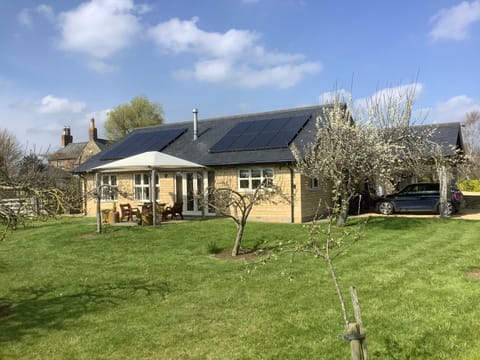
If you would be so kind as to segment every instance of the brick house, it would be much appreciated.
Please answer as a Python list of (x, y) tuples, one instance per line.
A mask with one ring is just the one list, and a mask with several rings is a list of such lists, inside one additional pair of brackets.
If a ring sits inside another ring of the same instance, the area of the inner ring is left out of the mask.
[[(263, 180), (271, 181), (282, 189), (282, 196), (255, 206), (250, 216), (250, 220), (299, 223), (309, 221), (315, 216), (320, 199), (322, 205), (321, 212), (326, 212), (330, 197), (329, 186), (299, 173), (295, 166), (295, 159), (291, 151), (292, 143), (299, 149), (313, 141), (316, 133), (316, 118), (325, 116), (325, 110), (329, 105), (315, 106), (268, 112), (206, 119), (199, 121), (195, 108), (193, 121), (165, 124), (157, 126), (136, 129), (119, 141), (74, 169), (75, 173), (80, 174), (84, 182), (84, 191), (91, 191), (94, 187), (95, 168), (114, 161), (149, 151), (159, 151), (204, 166), (204, 169), (158, 169), (155, 178), (155, 197), (159, 203), (171, 204), (182, 201), (184, 215), (216, 215), (201, 207), (196, 195), (200, 191), (205, 191), (211, 186), (227, 186), (240, 192), (250, 192)], [(135, 206), (151, 201), (150, 171), (132, 169), (128, 171), (99, 173), (100, 183), (117, 187), (119, 191), (103, 196), (101, 207), (111, 209), (114, 203), (128, 202)], [(95, 216), (95, 199), (87, 199), (85, 214)]]
[(72, 171), (76, 167), (103, 150), (109, 145), (107, 140), (98, 138), (97, 133), (97, 129), (95, 126), (95, 121), (92, 117), (90, 121), (89, 134), (89, 140), (85, 142), (73, 142), (73, 138), (70, 127), (64, 127), (61, 139), (61, 148), (52, 154), (48, 156), (48, 165), (54, 167), (68, 171)]

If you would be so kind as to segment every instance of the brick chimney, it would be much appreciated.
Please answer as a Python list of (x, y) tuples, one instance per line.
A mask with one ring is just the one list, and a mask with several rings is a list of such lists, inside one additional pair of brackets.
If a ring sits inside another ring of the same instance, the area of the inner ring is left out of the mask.
[(95, 122), (94, 118), (91, 118), (90, 122), (89, 135), (89, 140), (92, 141), (97, 141), (97, 129), (95, 126)]
[(73, 136), (71, 135), (71, 131), (70, 127), (65, 126), (63, 132), (61, 140), (61, 146), (64, 147), (73, 142)]

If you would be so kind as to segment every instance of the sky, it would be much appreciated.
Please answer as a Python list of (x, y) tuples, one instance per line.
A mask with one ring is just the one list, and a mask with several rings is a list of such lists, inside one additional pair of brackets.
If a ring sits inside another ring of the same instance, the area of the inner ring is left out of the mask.
[(149, 0), (57, 0), (0, 0), (0, 130), (7, 129), (25, 148), (39, 152), (51, 152), (60, 148), (63, 126), (70, 126), (74, 141), (88, 141), (89, 118), (95, 118), (100, 137), (104, 136), (103, 124), (109, 111), (119, 105), (127, 103), (135, 96), (143, 96), (162, 105), (166, 123), (191, 120), (193, 108), (198, 108), (199, 119), (319, 105), (334, 90), (352, 94), (354, 100), (368, 99), (387, 89), (416, 89), (416, 110), (426, 115), (425, 123), (462, 121), (466, 113), (480, 108), (480, 1), (428, 0), (361, 0), (330, 1), (322, 0)]

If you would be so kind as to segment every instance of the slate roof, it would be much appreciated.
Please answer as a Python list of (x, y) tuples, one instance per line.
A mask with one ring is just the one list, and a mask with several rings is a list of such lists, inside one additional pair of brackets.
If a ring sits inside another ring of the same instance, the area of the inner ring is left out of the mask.
[(454, 155), (454, 149), (457, 149), (463, 151), (464, 147), (461, 129), (461, 123), (457, 122), (452, 122), (450, 123), (444, 123), (428, 125), (422, 125), (425, 126), (431, 126), (435, 129), (432, 135), (431, 140), (436, 143), (441, 145), (444, 155), (447, 156)]
[[(66, 146), (58, 150), (49, 156), (49, 160), (57, 160), (76, 159), (80, 156), (85, 147), (89, 143), (88, 142), (82, 142), (70, 143)], [(102, 151), (108, 147), (108, 140), (102, 139), (97, 139), (95, 142), (99, 147), (101, 151)]]
[[(174, 130), (185, 130), (182, 134), (166, 145), (160, 140), (163, 148), (155, 150), (196, 163), (209, 167), (222, 166), (266, 164), (292, 164), (295, 160), (289, 147), (269, 149), (235, 151), (225, 152), (215, 152), (209, 151), (227, 132), (241, 122), (271, 119), (277, 119), (295, 116), (304, 116), (309, 119), (293, 141), (299, 150), (303, 149), (305, 144), (313, 142), (315, 135), (316, 116), (323, 116), (324, 110), (332, 105), (315, 106), (251, 114), (230, 116), (199, 120), (198, 125), (198, 139), (193, 141), (193, 121), (163, 124), (158, 126), (136, 129), (119, 141), (75, 168), (73, 172), (80, 173), (87, 172), (93, 168), (111, 162), (116, 153), (121, 152), (124, 145), (132, 146), (131, 139), (140, 133), (149, 134), (163, 130), (170, 134)], [(433, 136), (433, 140), (444, 145), (445, 151), (451, 151), (449, 145), (458, 145), (463, 149), (463, 143), (461, 138), (460, 123), (446, 123), (448, 124), (425, 125), (423, 126), (435, 126), (437, 130)], [(130, 151), (132, 155), (136, 155), (135, 151)]]
[(186, 129), (186, 131), (174, 141), (158, 151), (209, 167), (248, 164), (252, 165), (257, 164), (290, 163), (294, 162), (294, 156), (288, 147), (282, 148), (225, 152), (210, 152), (209, 149), (215, 144), (231, 129), (239, 122), (272, 119), (277, 119), (295, 116), (304, 116), (308, 121), (293, 141), (299, 149), (314, 139), (316, 119), (318, 115), (322, 116), (324, 109), (330, 105), (315, 106), (268, 112), (251, 114), (230, 116), (199, 120), (198, 125), (198, 139), (193, 141), (193, 121), (165, 124), (146, 128), (136, 129), (118, 142), (74, 169), (78, 173), (85, 172), (92, 168), (110, 162), (101, 158), (111, 158), (111, 153), (120, 150), (123, 145), (128, 143), (128, 139), (140, 131), (146, 133), (161, 130)]

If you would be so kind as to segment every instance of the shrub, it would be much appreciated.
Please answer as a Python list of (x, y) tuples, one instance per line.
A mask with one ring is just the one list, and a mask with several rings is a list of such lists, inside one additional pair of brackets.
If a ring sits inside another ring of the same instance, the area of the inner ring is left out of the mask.
[(458, 182), (458, 186), (461, 191), (476, 192), (480, 192), (480, 179), (476, 179), (472, 180), (461, 180)]
[(209, 241), (207, 245), (207, 252), (210, 254), (217, 254), (222, 251), (222, 248), (219, 247), (215, 241)]

